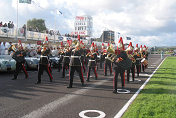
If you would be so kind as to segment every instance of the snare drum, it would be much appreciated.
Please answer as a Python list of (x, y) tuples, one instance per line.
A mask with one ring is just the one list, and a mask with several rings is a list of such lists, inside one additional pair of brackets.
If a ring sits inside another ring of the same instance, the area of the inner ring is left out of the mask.
[(148, 65), (148, 62), (144, 57), (141, 61), (141, 62), (144, 66)]

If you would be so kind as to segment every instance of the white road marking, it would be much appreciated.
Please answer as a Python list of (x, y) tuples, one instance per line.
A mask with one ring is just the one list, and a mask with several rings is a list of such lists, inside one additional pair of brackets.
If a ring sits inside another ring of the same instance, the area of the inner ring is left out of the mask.
[[(136, 82), (138, 82), (142, 81), (139, 79), (134, 79), (134, 82), (138, 81)], [(130, 81), (131, 82), (133, 82), (132, 78)]]
[(148, 69), (151, 69), (156, 67), (148, 67)]
[(135, 99), (140, 92), (145, 86), (149, 81), (153, 75), (158, 69), (167, 57), (165, 57), (165, 58), (155, 70), (145, 82), (138, 90), (131, 98), (124, 106), (115, 116), (114, 118), (121, 118), (122, 116), (129, 106)]
[(140, 73), (140, 76), (151, 76), (148, 74), (144, 74)]
[(117, 93), (122, 93), (123, 94), (130, 93), (130, 90), (124, 89), (117, 89)]
[[(34, 111), (33, 111), (30, 113), (22, 117), (23, 118), (41, 118), (46, 115), (53, 111), (60, 106), (65, 104), (72, 99), (76, 98), (77, 96), (78, 98), (78, 95), (82, 94), (88, 91), (90, 89), (81, 89), (79, 90), (78, 90), (74, 92), (70, 93), (72, 94), (65, 95), (65, 96), (58, 99), (48, 104), (47, 104), (40, 108)], [(101, 82), (97, 82), (93, 85), (89, 87), (83, 87), (86, 88), (92, 88), (96, 86), (98, 86), (108, 81), (109, 80), (102, 80)]]
[(153, 66), (157, 66), (155, 65), (150, 65)]
[[(83, 110), (85, 111), (81, 111), (79, 114), (80, 117), (83, 118), (103, 118), (107, 115), (103, 112), (98, 110)], [(99, 113), (100, 115), (96, 117), (89, 117), (84, 114), (87, 113), (88, 113), (91, 112)]]

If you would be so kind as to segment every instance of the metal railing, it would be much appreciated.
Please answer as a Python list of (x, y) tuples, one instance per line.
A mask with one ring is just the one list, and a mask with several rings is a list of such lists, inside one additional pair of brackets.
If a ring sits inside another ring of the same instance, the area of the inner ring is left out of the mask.
[(18, 38), (23, 39), (25, 39), (29, 40), (27, 39), (36, 40), (44, 40), (46, 36), (48, 37), (49, 41), (56, 41), (56, 43), (59, 39), (59, 35), (53, 35), (55, 34), (51, 35), (46, 33), (44, 33), (29, 31), (25, 32), (23, 28), (19, 28), (18, 30), (18, 34), (17, 36), (17, 32), (16, 28), (0, 27), (0, 37), (14, 38), (14, 39), (18, 37)]

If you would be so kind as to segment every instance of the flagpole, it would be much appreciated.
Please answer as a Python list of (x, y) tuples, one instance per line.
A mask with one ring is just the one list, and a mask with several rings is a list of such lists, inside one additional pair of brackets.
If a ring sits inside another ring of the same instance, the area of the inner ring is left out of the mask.
[(17, 14), (16, 18), (17, 17), (16, 21), (17, 23), (16, 34), (16, 38), (18, 41), (18, 0), (17, 1), (17, 12), (16, 16)]

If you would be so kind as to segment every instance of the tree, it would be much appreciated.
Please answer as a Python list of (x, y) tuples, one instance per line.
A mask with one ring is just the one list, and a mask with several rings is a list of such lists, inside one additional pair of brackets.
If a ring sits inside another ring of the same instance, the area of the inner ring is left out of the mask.
[[(43, 32), (47, 29), (45, 25), (45, 20), (41, 19), (39, 19), (33, 18), (32, 20), (28, 20), (27, 23), (27, 28), (31, 30), (32, 28), (32, 31), (42, 32)], [(38, 30), (39, 31), (37, 31), (37, 30)]]

